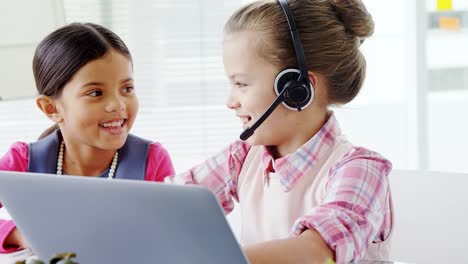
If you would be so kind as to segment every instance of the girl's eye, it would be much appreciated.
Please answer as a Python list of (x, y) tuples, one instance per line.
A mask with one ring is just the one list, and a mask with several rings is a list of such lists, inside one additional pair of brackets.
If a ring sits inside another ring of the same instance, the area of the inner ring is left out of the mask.
[(134, 87), (132, 86), (127, 86), (123, 88), (123, 92), (126, 93), (130, 93), (134, 91)]
[(102, 91), (96, 90), (94, 91), (93, 91), (87, 94), (88, 95), (92, 97), (102, 96), (100, 95), (102, 95)]
[(236, 82), (235, 84), (238, 88), (242, 88), (247, 86), (247, 84), (239, 82)]

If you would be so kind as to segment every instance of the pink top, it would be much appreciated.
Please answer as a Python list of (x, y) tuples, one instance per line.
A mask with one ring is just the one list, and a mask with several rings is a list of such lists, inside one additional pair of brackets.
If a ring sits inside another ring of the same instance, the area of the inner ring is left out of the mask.
[[(278, 187), (282, 192), (275, 192), (275, 199), (279, 199), (292, 192), (294, 188), (303, 188), (304, 181), (303, 176), (312, 170), (319, 171), (323, 169), (323, 178), (320, 182), (324, 187), (323, 195), (317, 205), (307, 208), (307, 212), (297, 218), (289, 231), (289, 235), (296, 236), (310, 228), (319, 232), (328, 245), (335, 251), (337, 263), (347, 263), (356, 261), (362, 258), (371, 244), (386, 240), (390, 233), (392, 226), (389, 198), (389, 185), (387, 177), (391, 169), (391, 163), (385, 158), (379, 154), (361, 147), (350, 146), (346, 153), (338, 159), (332, 158), (336, 150), (335, 146), (342, 134), (333, 112), (319, 132), (295, 152), (281, 158), (274, 159), (266, 147), (259, 147), (261, 155), (257, 163), (249, 166), (259, 167), (262, 175), (269, 175), (276, 174)], [(169, 182), (203, 185), (213, 191), (227, 214), (233, 209), (234, 200), (240, 201), (241, 209), (243, 204), (239, 194), (246, 190), (237, 189), (242, 185), (238, 181), (249, 152), (255, 148), (242, 141), (236, 141), (230, 145), (223, 151), (188, 171), (173, 177), (167, 177), (164, 181)], [(333, 160), (333, 166), (329, 167), (323, 165)], [(302, 199), (311, 199), (314, 197), (305, 197)]]
[[(174, 168), (169, 154), (165, 148), (159, 143), (154, 142), (150, 146), (148, 154), (146, 173), (145, 180), (148, 181), (157, 181), (162, 182), (166, 176), (175, 174)], [(28, 143), (21, 142), (17, 142), (11, 146), (9, 150), (4, 156), (0, 158), (0, 170), (9, 171), (28, 172), (28, 163), (29, 159), (28, 152)], [(16, 226), (12, 220), (6, 220), (0, 219), (0, 253), (14, 252), (20, 248), (12, 247), (5, 247), (4, 243), (8, 235), (13, 231)], [(0, 208), (2, 207), (0, 203)]]

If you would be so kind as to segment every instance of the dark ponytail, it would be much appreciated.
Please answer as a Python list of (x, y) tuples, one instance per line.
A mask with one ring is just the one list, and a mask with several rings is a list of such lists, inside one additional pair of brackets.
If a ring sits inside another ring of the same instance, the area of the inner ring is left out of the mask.
[(39, 137), (38, 136), (38, 140), (39, 140), (51, 134), (56, 130), (60, 128), (59, 127), (58, 124), (55, 124), (53, 125), (41, 133)]

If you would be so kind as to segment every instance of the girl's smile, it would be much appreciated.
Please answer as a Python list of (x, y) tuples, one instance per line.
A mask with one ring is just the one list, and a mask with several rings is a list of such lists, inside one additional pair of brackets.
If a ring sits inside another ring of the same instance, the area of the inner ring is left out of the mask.
[(101, 129), (112, 135), (122, 135), (126, 130), (126, 123), (127, 119), (112, 119), (112, 120), (101, 123), (98, 125), (102, 128)]
[(249, 125), (248, 123), (252, 120), (251, 116), (245, 115), (236, 114), (236, 116), (240, 119), (243, 129), (245, 129), (250, 126)]

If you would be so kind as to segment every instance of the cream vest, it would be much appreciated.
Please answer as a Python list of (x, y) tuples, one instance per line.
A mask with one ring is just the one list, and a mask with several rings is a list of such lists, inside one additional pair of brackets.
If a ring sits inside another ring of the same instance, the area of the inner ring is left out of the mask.
[[(241, 216), (241, 228), (240, 239), (242, 245), (246, 245), (288, 237), (291, 229), (296, 220), (307, 213), (310, 209), (321, 204), (325, 194), (325, 188), (329, 175), (329, 171), (332, 166), (342, 159), (345, 154), (351, 150), (352, 146), (344, 136), (337, 136), (335, 143), (321, 159), (317, 161), (317, 165), (303, 175), (288, 191), (284, 190), (279, 177), (276, 173), (269, 173), (265, 175), (261, 169), (262, 147), (252, 147), (247, 156), (238, 179), (238, 191)], [(388, 260), (390, 245), (390, 237), (384, 241), (372, 244), (368, 249), (364, 259), (369, 260)], [(391, 207), (391, 197), (389, 202)]]

